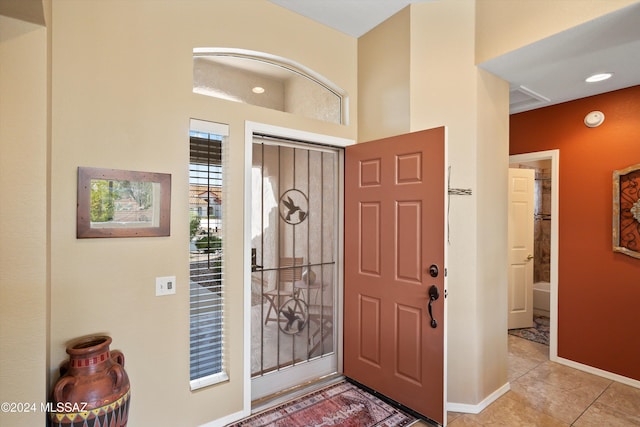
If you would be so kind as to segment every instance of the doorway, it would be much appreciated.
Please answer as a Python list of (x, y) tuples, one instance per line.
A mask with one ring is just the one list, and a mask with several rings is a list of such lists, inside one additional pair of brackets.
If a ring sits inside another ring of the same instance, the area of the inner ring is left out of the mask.
[[(559, 149), (546, 151), (513, 155), (509, 157), (511, 168), (515, 165), (538, 169), (536, 185), (539, 190), (538, 196), (546, 198), (535, 205), (542, 207), (534, 212), (534, 226), (543, 231), (539, 241), (534, 261), (538, 263), (538, 271), (533, 273), (538, 283), (545, 284), (548, 279), (549, 357), (551, 361), (557, 361), (558, 301), (558, 240), (559, 220), (558, 216), (559, 196)], [(547, 238), (545, 234), (548, 228), (548, 257), (540, 253), (541, 244), (544, 252), (547, 245), (541, 241)], [(545, 295), (537, 293), (536, 297), (544, 302)], [(543, 288), (540, 284), (538, 288)], [(539, 292), (539, 289), (533, 292)]]
[(245, 285), (245, 346), (250, 350), (245, 360), (245, 371), (250, 379), (249, 403), (264, 402), (289, 391), (341, 372), (342, 324), (342, 183), (343, 147), (352, 143), (346, 140), (254, 123), (246, 123), (246, 181), (248, 210), (245, 214), (245, 243), (247, 250)]

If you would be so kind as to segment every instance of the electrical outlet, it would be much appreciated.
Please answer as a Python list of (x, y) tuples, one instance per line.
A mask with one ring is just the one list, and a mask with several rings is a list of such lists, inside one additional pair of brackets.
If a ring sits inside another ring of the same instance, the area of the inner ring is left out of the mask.
[(176, 293), (176, 276), (166, 276), (164, 277), (156, 277), (156, 296), (161, 296), (168, 295)]

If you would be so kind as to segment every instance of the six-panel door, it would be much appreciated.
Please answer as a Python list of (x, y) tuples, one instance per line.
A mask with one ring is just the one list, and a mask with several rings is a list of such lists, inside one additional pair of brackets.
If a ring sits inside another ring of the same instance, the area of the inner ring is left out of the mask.
[[(444, 423), (444, 302), (445, 128), (442, 127), (355, 145), (347, 148), (345, 156), (345, 254), (344, 369), (345, 375), (440, 423)], [(438, 287), (440, 297), (430, 302), (429, 289), (433, 286)], [(437, 266), (438, 274), (433, 277), (429, 270), (432, 265)]]

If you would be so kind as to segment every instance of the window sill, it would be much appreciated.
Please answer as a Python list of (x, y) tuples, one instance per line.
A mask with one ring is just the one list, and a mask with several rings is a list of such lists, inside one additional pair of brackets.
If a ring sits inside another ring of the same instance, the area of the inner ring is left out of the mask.
[(190, 390), (193, 391), (200, 389), (223, 382), (227, 381), (230, 379), (225, 371), (220, 373), (214, 374), (209, 376), (190, 381)]

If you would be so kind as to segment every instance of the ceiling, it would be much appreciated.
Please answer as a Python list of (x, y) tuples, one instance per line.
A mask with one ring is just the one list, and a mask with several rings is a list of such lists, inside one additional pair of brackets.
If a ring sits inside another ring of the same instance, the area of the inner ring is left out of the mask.
[(33, 23), (39, 25), (45, 25), (44, 11), (42, 0), (22, 0), (18, 1), (14, 0), (0, 0), (0, 15), (7, 16)]
[(325, 25), (357, 38), (361, 36), (410, 4), (431, 1), (429, 0), (268, 0), (271, 2)]
[[(516, 113), (594, 95), (640, 84), (640, 1), (624, 8), (478, 65), (511, 83), (510, 109), (511, 113)], [(276, 4), (354, 37), (359, 37), (411, 3), (423, 2), (428, 0), (268, 0)], [(613, 72), (613, 78), (599, 83), (586, 83), (585, 78), (598, 72)]]

